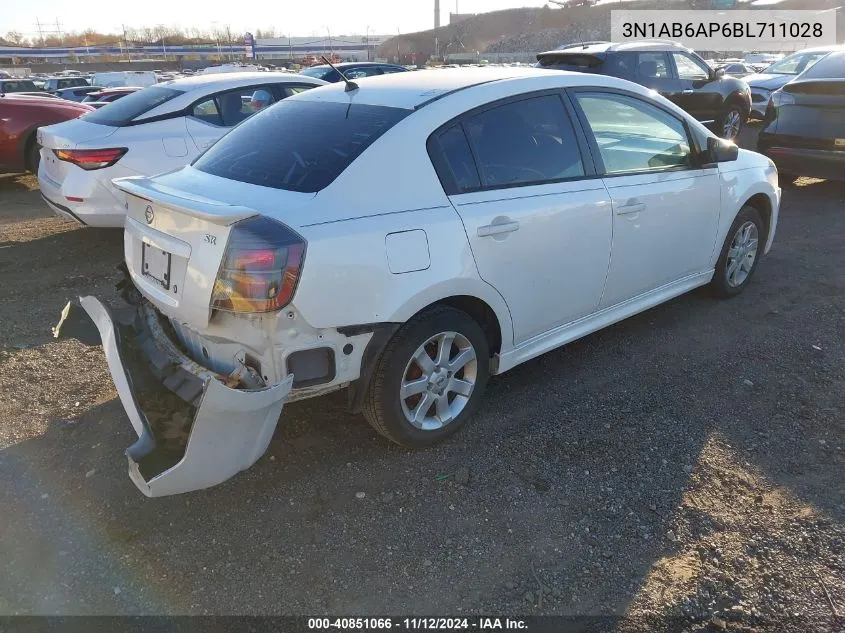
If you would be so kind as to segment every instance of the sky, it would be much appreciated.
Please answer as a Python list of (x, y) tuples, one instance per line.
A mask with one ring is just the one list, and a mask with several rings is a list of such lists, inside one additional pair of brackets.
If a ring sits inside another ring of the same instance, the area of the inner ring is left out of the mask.
[[(227, 0), (144, 0), (140, 2), (122, 2), (118, 0), (86, 0), (79, 2), (64, 0), (37, 0), (33, 2), (19, 2), (4, 0), (0, 20), (0, 34), (15, 30), (30, 38), (37, 35), (36, 20), (41, 22), (46, 36), (51, 29), (55, 33), (57, 17), (62, 31), (79, 31), (89, 28), (102, 32), (119, 32), (121, 27), (165, 26), (194, 27), (206, 30), (228, 26), (237, 33), (272, 27), (280, 34), (298, 36), (326, 35), (327, 27), (332, 36), (343, 34), (363, 34), (368, 27), (371, 34), (394, 34), (425, 30), (433, 27), (434, 0), (249, 0), (242, 2)], [(527, 6), (537, 7), (545, 5), (544, 0), (441, 0), (441, 25), (447, 24), (449, 12), (454, 12), (457, 6), (460, 13), (475, 13)]]

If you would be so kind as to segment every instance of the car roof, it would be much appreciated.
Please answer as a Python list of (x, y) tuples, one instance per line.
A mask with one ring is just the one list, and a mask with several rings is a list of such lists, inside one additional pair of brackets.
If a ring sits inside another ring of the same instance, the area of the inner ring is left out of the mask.
[(370, 104), (394, 107), (412, 110), (461, 90), (494, 81), (509, 81), (530, 82), (535, 78), (552, 76), (560, 78), (560, 87), (586, 84), (599, 85), (631, 86), (630, 82), (605, 76), (527, 67), (474, 67), (474, 68), (440, 69), (418, 72), (397, 73), (373, 77), (357, 83), (359, 89), (346, 92), (346, 83), (339, 82), (303, 92), (290, 98), (296, 100)]
[[(397, 64), (367, 61), (363, 61), (361, 62), (342, 62), (333, 64), (335, 68), (339, 68), (341, 69), (356, 66), (354, 67), (369, 66), (379, 66), (404, 67)], [(311, 68), (330, 68), (329, 64), (321, 64), (308, 67)]]
[(186, 91), (209, 87), (215, 89), (221, 86), (230, 86), (235, 87), (252, 84), (257, 80), (270, 81), (274, 83), (287, 82), (323, 82), (312, 77), (298, 74), (285, 72), (250, 71), (248, 72), (213, 73), (195, 75), (162, 82), (156, 85), (170, 87)]
[(589, 42), (569, 44), (555, 49), (539, 53), (537, 57), (566, 54), (597, 54), (620, 51), (691, 51), (680, 43), (669, 40), (647, 39), (637, 41), (616, 43), (610, 42)]
[(784, 58), (799, 54), (811, 53), (828, 52), (833, 52), (845, 50), (845, 45), (826, 45), (828, 46), (809, 47), (796, 51), (785, 56)]

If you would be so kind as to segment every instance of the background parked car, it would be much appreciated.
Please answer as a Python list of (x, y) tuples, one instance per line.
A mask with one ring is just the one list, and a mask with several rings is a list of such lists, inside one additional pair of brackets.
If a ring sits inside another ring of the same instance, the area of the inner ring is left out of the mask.
[(653, 89), (670, 100), (700, 121), (713, 124), (717, 133), (724, 138), (733, 140), (738, 136), (750, 110), (750, 89), (742, 79), (726, 76), (724, 71), (711, 68), (704, 60), (692, 51), (674, 43), (653, 41), (616, 44), (606, 42), (567, 46), (559, 49), (538, 54), (538, 66), (543, 68), (575, 71), (616, 76)]
[(74, 119), (92, 110), (90, 107), (59, 99), (38, 97), (24, 97), (16, 95), (7, 95), (0, 98), (0, 172), (18, 172), (27, 170), (37, 173), (39, 156), (36, 134), (37, 127)]
[(33, 92), (31, 93), (43, 92), (40, 88), (34, 81), (25, 79), (0, 79), (0, 94), (4, 94), (24, 92)]
[(59, 90), (69, 88), (89, 86), (88, 81), (82, 77), (51, 77), (44, 80), (43, 87), (45, 91), (54, 93)]
[[(340, 71), (350, 80), (360, 79), (361, 78), (409, 71), (404, 66), (374, 62), (346, 62), (333, 65)], [(342, 81), (340, 75), (330, 65), (318, 65), (303, 69), (299, 72), (304, 75), (317, 78), (330, 83)]]
[(843, 46), (825, 46), (805, 49), (792, 54), (772, 64), (759, 73), (744, 77), (751, 90), (751, 116), (760, 119), (764, 117), (769, 98), (772, 92), (780, 88), (809, 68), (830, 53), (839, 50), (843, 50)]
[(91, 86), (86, 84), (85, 86), (80, 86), (68, 88), (63, 88), (58, 90), (53, 93), (57, 96), (64, 99), (77, 102), (82, 102), (88, 95), (102, 90), (102, 87), (98, 86)]
[(107, 87), (145, 87), (155, 85), (157, 82), (156, 74), (152, 71), (114, 71), (112, 72), (102, 72), (94, 73), (91, 79), (91, 84)]
[(197, 76), (154, 85), (123, 96), (81, 119), (41, 129), (39, 133), (42, 161), (38, 176), (42, 192), (53, 210), (58, 214), (92, 226), (123, 227), (125, 212), (124, 197), (112, 184), (113, 177), (151, 175), (183, 166), (236, 125), (266, 105), (326, 82), (292, 73), (257, 73), (226, 73)]
[(830, 53), (796, 78), (771, 94), (758, 142), (758, 151), (770, 157), (776, 163), (783, 182), (791, 182), (797, 176), (811, 176), (828, 179), (845, 180), (845, 50), (838, 52)]

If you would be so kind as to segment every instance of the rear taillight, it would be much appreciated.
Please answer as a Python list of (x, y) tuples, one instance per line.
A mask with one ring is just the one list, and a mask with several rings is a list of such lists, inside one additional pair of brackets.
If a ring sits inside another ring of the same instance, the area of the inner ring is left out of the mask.
[(259, 313), (276, 311), (284, 307), (292, 300), (300, 275), (305, 253), (306, 243), (303, 238), (286, 226), (267, 217), (255, 217), (237, 223), (232, 230), (213, 290), (211, 304), (212, 309), (241, 313)]
[(83, 149), (79, 150), (63, 149), (59, 149), (53, 150), (58, 159), (64, 161), (74, 164), (85, 170), (96, 170), (114, 165), (128, 150), (128, 148), (111, 148), (107, 149)]

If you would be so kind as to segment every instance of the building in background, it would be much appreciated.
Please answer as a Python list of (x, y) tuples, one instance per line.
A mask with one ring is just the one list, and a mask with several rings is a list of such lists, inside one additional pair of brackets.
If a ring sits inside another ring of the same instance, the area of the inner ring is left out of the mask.
[(294, 59), (304, 57), (324, 55), (328, 56), (333, 55), (345, 61), (361, 61), (374, 60), (378, 47), (392, 36), (386, 35), (367, 34), (365, 35), (346, 35), (319, 37), (300, 37), (260, 38), (256, 40), (255, 46), (258, 59)]

